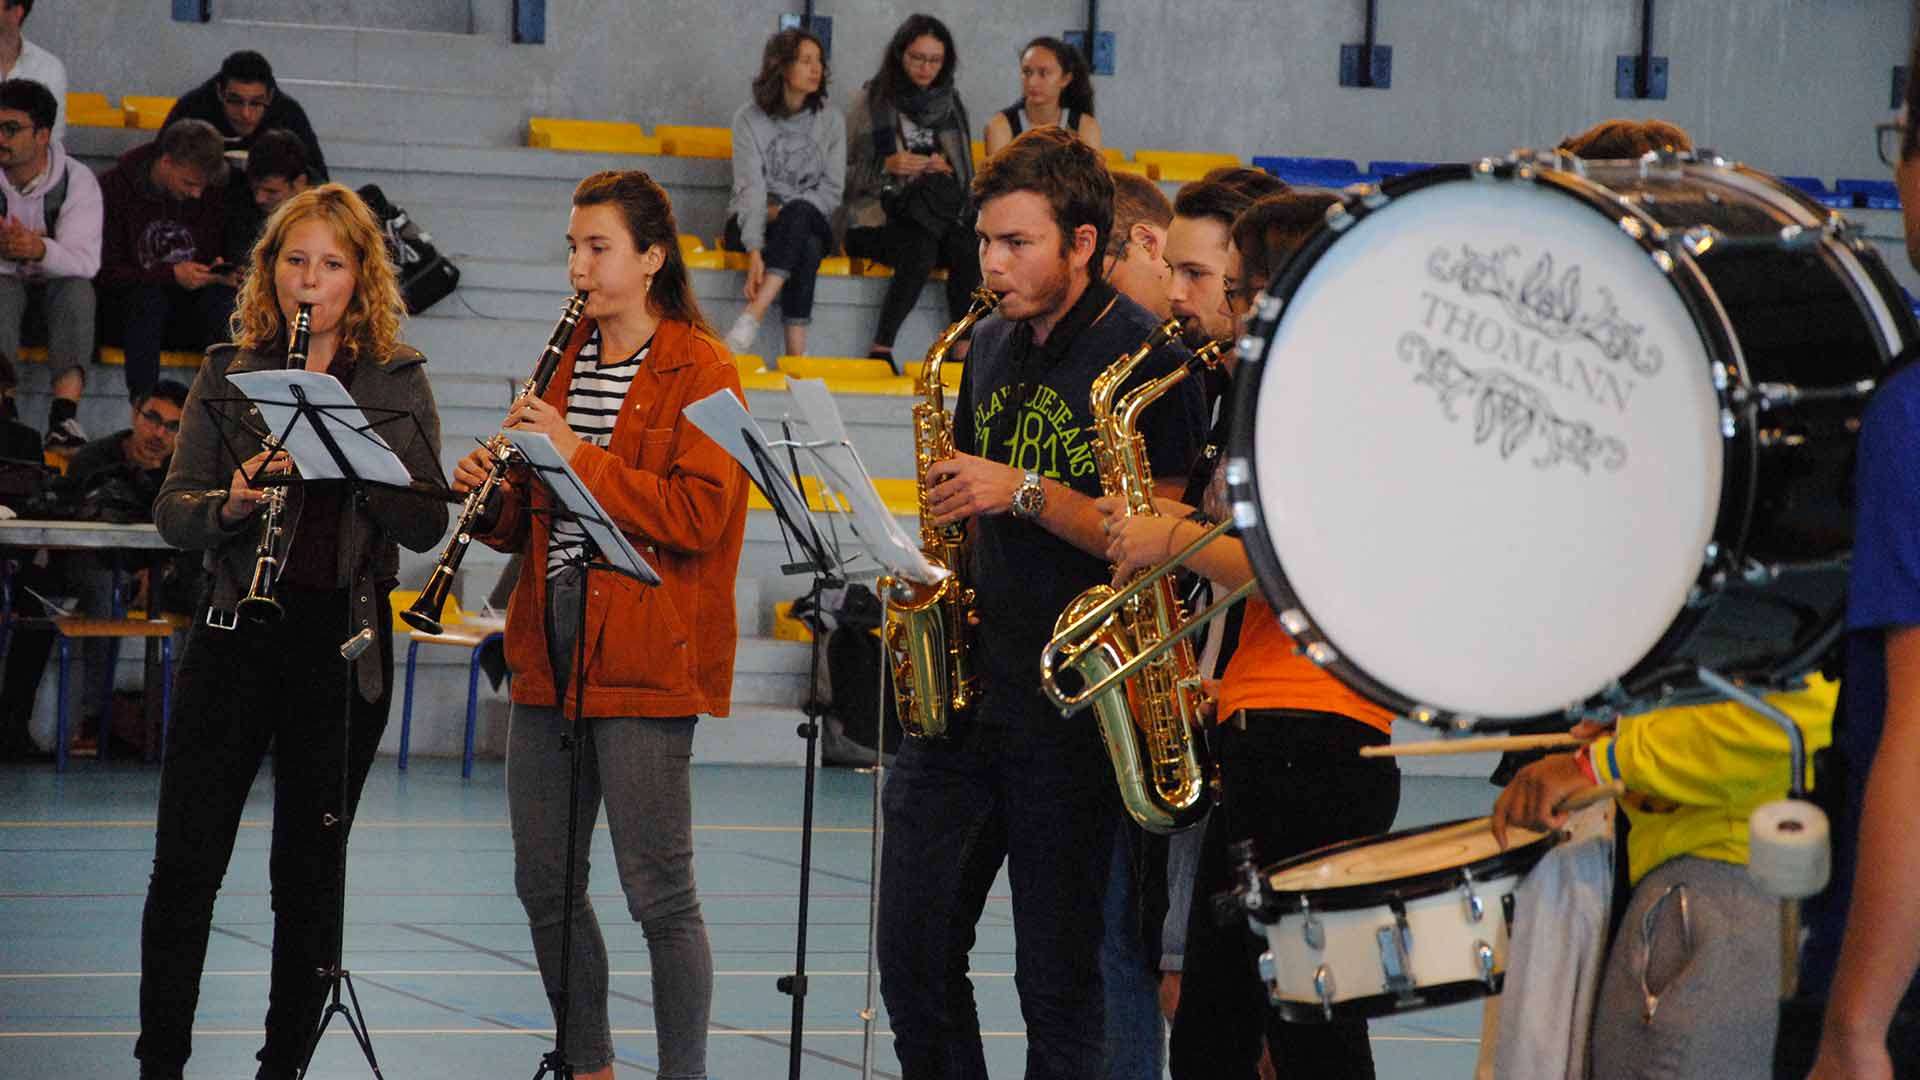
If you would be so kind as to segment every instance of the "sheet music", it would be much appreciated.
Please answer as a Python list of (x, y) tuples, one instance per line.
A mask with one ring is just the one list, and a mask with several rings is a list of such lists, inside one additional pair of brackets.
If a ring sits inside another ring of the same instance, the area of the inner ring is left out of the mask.
[(804, 421), (825, 444), (811, 448), (824, 471), (822, 482), (844, 495), (853, 515), (855, 533), (863, 539), (874, 559), (894, 574), (922, 584), (937, 584), (951, 573), (928, 562), (916, 538), (902, 528), (884, 503), (851, 441), (825, 380), (788, 377), (789, 392)]
[[(758, 425), (737, 397), (729, 390), (721, 390), (690, 404), (683, 411), (684, 415), (740, 463), (756, 486), (760, 486), (768, 499), (781, 507), (790, 521), (811, 525), (811, 513), (802, 494), (794, 488), (792, 478), (783, 471), (776, 471), (770, 476), (761, 476), (760, 460), (777, 460), (774, 449), (768, 444)], [(751, 447), (756, 447), (763, 457), (757, 459)], [(770, 482), (774, 490), (765, 489)]]
[(300, 369), (282, 369), (232, 374), (228, 380), (257, 406), (264, 424), (276, 436), (286, 431), (285, 450), (291, 455), (303, 480), (345, 479), (345, 474), (311, 423), (292, 424), (298, 413), (293, 390), (297, 387), (309, 405), (323, 409), (317, 415), (357, 476), (362, 480), (401, 487), (411, 486), (413, 478), (388, 444), (374, 429), (344, 386), (331, 374)]
[(617, 569), (632, 575), (650, 585), (658, 585), (661, 580), (658, 574), (632, 546), (624, 534), (610, 523), (610, 516), (567, 464), (545, 433), (509, 429), (504, 432), (509, 441), (522, 452), (540, 480), (547, 486), (563, 509), (575, 515), (578, 524), (598, 548), (602, 559)]

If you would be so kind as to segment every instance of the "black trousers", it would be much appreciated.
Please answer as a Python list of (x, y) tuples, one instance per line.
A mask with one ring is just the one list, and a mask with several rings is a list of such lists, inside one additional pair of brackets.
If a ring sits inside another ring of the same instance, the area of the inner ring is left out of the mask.
[[(811, 320), (819, 264), (833, 246), (832, 230), (827, 218), (811, 203), (798, 199), (783, 204), (777, 217), (766, 224), (762, 254), (764, 267), (787, 277), (780, 295), (783, 325), (808, 325)], [(722, 246), (731, 251), (745, 251), (737, 216), (728, 216)]]
[[(135, 1050), (145, 1077), (178, 1077), (191, 1052), (191, 1032), (217, 892), (229, 863), (246, 798), (269, 745), (274, 751), (270, 877), (274, 924), (270, 986), (259, 1077), (293, 1077), (319, 1019), (328, 985), (317, 973), (334, 959), (343, 816), (350, 820), (386, 724), (392, 684), (391, 612), (382, 587), (378, 621), (385, 690), (377, 701), (364, 701), (352, 687), (338, 647), (349, 634), (346, 590), (303, 590), (282, 584), (278, 592), (286, 617), (277, 624), (222, 631), (197, 623), (189, 633), (178, 673), (175, 712), (161, 786), (153, 870), (142, 923), (141, 1032)], [(348, 813), (339, 811), (346, 701), (352, 707)]]
[(191, 291), (175, 285), (164, 286), (142, 284), (102, 292), (99, 302), (99, 339), (102, 344), (121, 344), (126, 361), (125, 378), (130, 398), (136, 400), (151, 390), (159, 379), (160, 353), (167, 348), (198, 352), (229, 337), (229, 324), (237, 296), (235, 289), (216, 284)]
[(872, 340), (877, 345), (890, 347), (934, 269), (945, 266), (949, 272), (945, 284), (949, 321), (956, 321), (967, 311), (972, 291), (981, 284), (977, 239), (969, 227), (957, 221), (940, 234), (931, 233), (916, 223), (892, 221), (882, 228), (848, 228), (845, 242), (850, 255), (883, 263), (894, 269), (884, 296), (879, 323)]
[(1190, 917), (1180, 1000), (1171, 1035), (1169, 1065), (1175, 1080), (1254, 1080), (1264, 1038), (1279, 1076), (1309, 1080), (1370, 1080), (1374, 1074), (1365, 1021), (1300, 1025), (1282, 1022), (1270, 1008), (1255, 965), (1265, 941), (1251, 934), (1243, 917), (1224, 929), (1213, 919), (1212, 896), (1231, 887), (1227, 848), (1234, 841), (1252, 839), (1261, 866), (1341, 841), (1386, 832), (1397, 814), (1400, 786), (1398, 767), (1389, 759), (1360, 759), (1359, 748), (1388, 742), (1387, 734), (1338, 714), (1293, 710), (1263, 710), (1247, 713), (1244, 731), (1231, 720), (1210, 732), (1209, 742), (1222, 771), (1224, 800), (1208, 820)]

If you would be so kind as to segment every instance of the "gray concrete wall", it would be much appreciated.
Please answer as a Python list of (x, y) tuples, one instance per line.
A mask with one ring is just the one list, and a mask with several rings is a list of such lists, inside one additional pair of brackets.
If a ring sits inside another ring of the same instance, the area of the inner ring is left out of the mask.
[(246, 19), (310, 24), (384, 28), (468, 34), (474, 30), (474, 6), (496, 6), (494, 0), (216, 0), (215, 15), (223, 19)]
[[(1113, 146), (1422, 160), (1460, 158), (1553, 141), (1566, 132), (1612, 115), (1660, 115), (1690, 128), (1702, 142), (1777, 172), (1878, 177), (1869, 126), (1886, 115), (1888, 70), (1903, 59), (1910, 21), (1906, 0), (1754, 0), (1659, 5), (1655, 51), (1672, 59), (1670, 98), (1660, 103), (1621, 102), (1612, 97), (1613, 58), (1638, 46), (1637, 4), (1588, 0), (1403, 0), (1382, 5), (1380, 40), (1395, 47), (1393, 89), (1368, 92), (1337, 87), (1338, 45), (1359, 38), (1360, 3), (1294, 0), (1258, 5), (1238, 0), (1192, 0), (1179, 4), (1108, 0), (1102, 25), (1118, 34), (1118, 76), (1099, 79), (1100, 111)], [(793, 0), (550, 0), (547, 46), (507, 45), (506, 0), (474, 0), (475, 41), (332, 33), (289, 39), (254, 26), (174, 24), (161, 0), (53, 0), (30, 23), (29, 34), (67, 58), (75, 89), (150, 92), (189, 85), (231, 48), (260, 43), (288, 76), (486, 91), (519, 103), (520, 111), (660, 122), (722, 124), (745, 95), (761, 42)], [(961, 88), (978, 126), (1016, 94), (1015, 51), (1026, 38), (1082, 21), (1085, 6), (1077, 0), (982, 0), (951, 16), (962, 60)], [(914, 5), (886, 0), (822, 0), (818, 10), (835, 18), (836, 100), (843, 102), (872, 71), (889, 31)], [(362, 137), (431, 140), (433, 132), (395, 130)]]

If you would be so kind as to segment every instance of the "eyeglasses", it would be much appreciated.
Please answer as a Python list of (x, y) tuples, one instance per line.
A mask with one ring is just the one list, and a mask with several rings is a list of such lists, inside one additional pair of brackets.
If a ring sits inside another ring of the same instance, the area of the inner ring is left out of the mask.
[(180, 420), (176, 419), (169, 420), (155, 410), (148, 408), (140, 411), (139, 416), (149, 423), (160, 427), (170, 434), (177, 434), (181, 426)]
[(1905, 140), (1905, 125), (1897, 122), (1883, 122), (1875, 125), (1876, 149), (1880, 160), (1890, 168), (1897, 167), (1901, 159)]
[(230, 93), (224, 93), (221, 98), (224, 104), (231, 108), (249, 111), (265, 111), (271, 103), (271, 96), (249, 98)]
[(920, 67), (940, 67), (944, 62), (944, 53), (934, 54), (920, 53), (909, 51), (904, 54), (904, 61), (908, 64)]
[(15, 121), (0, 122), (0, 139), (10, 140), (24, 131), (35, 130), (31, 123), (23, 123)]

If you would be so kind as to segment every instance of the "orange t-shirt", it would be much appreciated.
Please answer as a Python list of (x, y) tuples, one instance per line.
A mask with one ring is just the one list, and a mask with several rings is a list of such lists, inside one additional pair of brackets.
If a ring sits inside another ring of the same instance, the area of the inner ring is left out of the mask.
[(1294, 640), (1281, 628), (1271, 607), (1259, 595), (1247, 598), (1238, 645), (1222, 677), (1217, 714), (1222, 721), (1239, 710), (1288, 709), (1320, 711), (1345, 715), (1387, 733), (1394, 715), (1356, 692), (1296, 650)]

